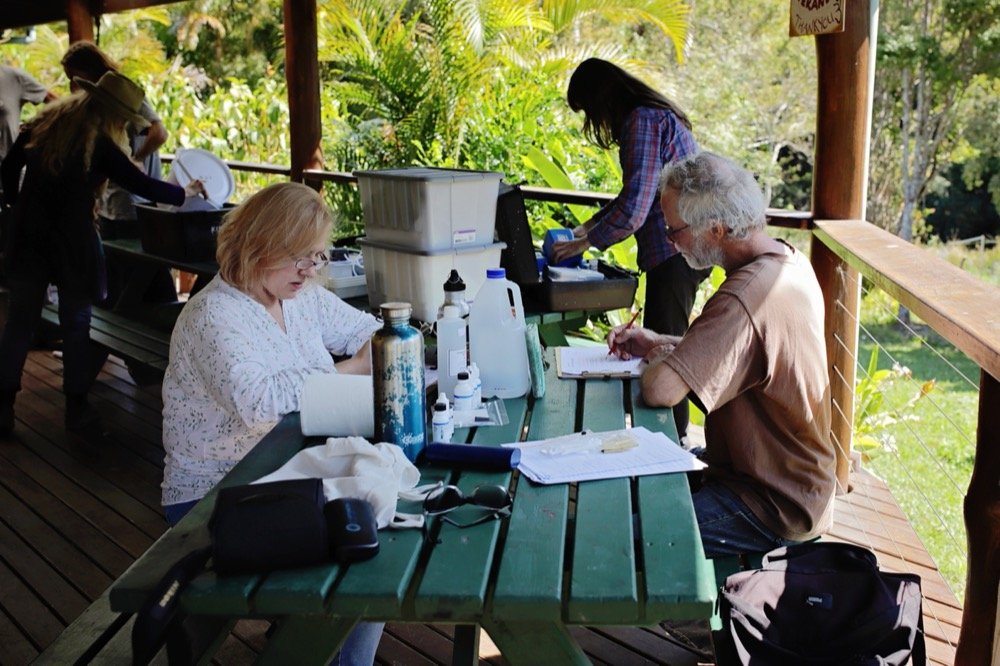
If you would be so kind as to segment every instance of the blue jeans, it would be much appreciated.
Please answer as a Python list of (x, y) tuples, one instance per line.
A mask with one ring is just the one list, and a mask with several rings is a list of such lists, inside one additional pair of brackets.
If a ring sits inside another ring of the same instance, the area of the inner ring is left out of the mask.
[[(40, 275), (36, 277), (10, 277), (9, 282), (10, 294), (8, 318), (0, 342), (0, 391), (16, 391), (20, 389), (20, 381), (27, 354), (31, 348), (40, 319), (48, 283), (48, 276)], [(98, 356), (91, 347), (89, 335), (92, 309), (90, 297), (82, 293), (72, 285), (60, 285), (58, 310), (63, 348), (63, 380), (64, 392), (69, 395), (83, 395), (88, 392), (99, 369)]]
[[(330, 662), (330, 666), (369, 666), (373, 664), (384, 626), (383, 622), (363, 622), (356, 625), (348, 636), (340, 650)], [(163, 506), (166, 522), (173, 528), (197, 503), (198, 499), (187, 502)]]
[(752, 552), (766, 552), (780, 547), (794, 544), (798, 542), (779, 537), (761, 522), (735, 493), (719, 483), (705, 483), (700, 489), (692, 494), (692, 498), (706, 556), (712, 558)]

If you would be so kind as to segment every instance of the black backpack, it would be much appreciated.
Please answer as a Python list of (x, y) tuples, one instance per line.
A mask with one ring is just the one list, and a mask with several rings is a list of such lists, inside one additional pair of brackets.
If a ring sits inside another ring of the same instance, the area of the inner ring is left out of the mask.
[(761, 568), (737, 573), (727, 577), (720, 599), (720, 609), (726, 637), (731, 641), (729, 659), (736, 663), (758, 666), (774, 664), (830, 665), (902, 665), (911, 660), (917, 666), (926, 662), (922, 619), (920, 577), (912, 574), (893, 574), (879, 571), (875, 555), (867, 549), (843, 543), (812, 542), (774, 550), (765, 555)]

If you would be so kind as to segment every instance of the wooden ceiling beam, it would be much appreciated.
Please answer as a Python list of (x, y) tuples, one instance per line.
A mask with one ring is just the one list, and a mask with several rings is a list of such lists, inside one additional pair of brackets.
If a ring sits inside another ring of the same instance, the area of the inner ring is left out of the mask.
[(21, 28), (68, 20), (74, 11), (78, 11), (80, 5), (86, 7), (92, 16), (132, 10), (147, 7), (174, 3), (180, 0), (79, 0), (75, 3), (64, 0), (0, 0), (0, 29)]

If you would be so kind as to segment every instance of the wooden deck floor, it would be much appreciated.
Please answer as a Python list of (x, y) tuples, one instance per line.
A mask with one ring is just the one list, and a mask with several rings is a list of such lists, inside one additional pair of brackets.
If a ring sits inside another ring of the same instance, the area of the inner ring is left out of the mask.
[[(15, 666), (29, 663), (166, 529), (159, 508), (159, 487), (162, 464), (159, 391), (135, 387), (123, 365), (114, 359), (107, 363), (91, 398), (104, 417), (110, 434), (99, 441), (88, 441), (64, 431), (60, 360), (47, 351), (33, 351), (29, 357), (17, 403), (17, 424), (13, 436), (0, 440), (0, 664)], [(883, 483), (867, 474), (855, 474), (853, 479), (856, 491), (838, 501), (834, 538), (873, 548), (883, 570), (917, 572), (923, 580), (925, 626), (931, 663), (952, 664), (961, 620), (961, 607)], [(698, 661), (658, 629), (587, 628), (574, 630), (594, 664), (694, 664)], [(378, 650), (379, 664), (439, 664), (450, 662), (452, 633), (426, 625), (389, 625)], [(263, 642), (264, 622), (239, 623), (216, 661), (225, 664), (248, 664)], [(480, 653), (482, 664), (504, 663), (484, 633)]]

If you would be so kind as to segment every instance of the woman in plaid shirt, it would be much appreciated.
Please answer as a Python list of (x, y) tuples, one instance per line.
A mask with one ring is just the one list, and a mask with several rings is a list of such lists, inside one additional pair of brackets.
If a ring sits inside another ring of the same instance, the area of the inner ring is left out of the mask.
[[(618, 195), (585, 223), (574, 229), (575, 240), (555, 244), (553, 252), (555, 262), (577, 255), (592, 246), (602, 251), (634, 234), (638, 249), (638, 266), (646, 275), (646, 296), (643, 315), (644, 327), (663, 334), (682, 335), (686, 332), (698, 285), (710, 271), (691, 269), (668, 237), (658, 189), (659, 176), (664, 165), (698, 152), (690, 121), (674, 103), (622, 69), (604, 60), (590, 58), (580, 64), (571, 77), (567, 93), (568, 104), (575, 111), (584, 111), (583, 133), (605, 150), (617, 144), (624, 185)], [(679, 435), (685, 437), (688, 421), (688, 404), (685, 400), (673, 409)]]

